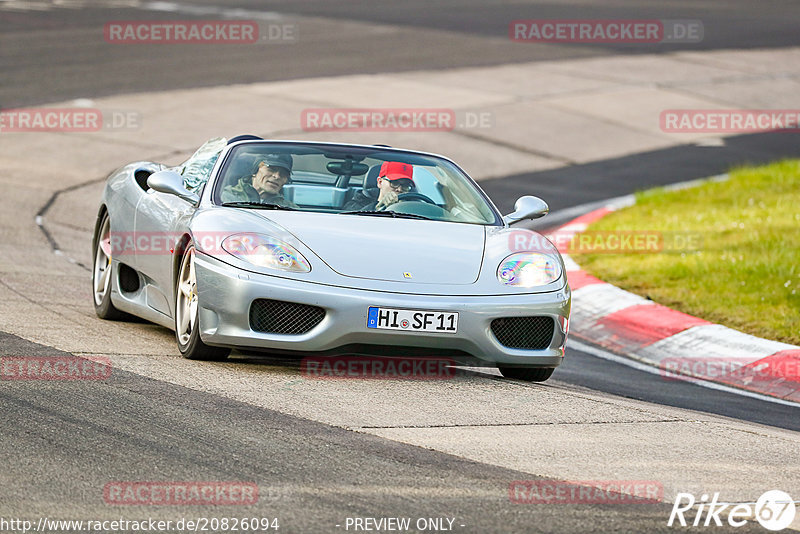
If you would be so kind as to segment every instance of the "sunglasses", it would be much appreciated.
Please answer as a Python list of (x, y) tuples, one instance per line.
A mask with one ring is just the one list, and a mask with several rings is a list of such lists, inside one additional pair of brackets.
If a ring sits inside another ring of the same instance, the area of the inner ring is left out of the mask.
[(277, 173), (280, 178), (284, 179), (288, 179), (290, 174), (286, 168), (278, 166), (273, 166), (269, 165), (262, 161), (259, 165), (260, 168), (265, 167), (272, 173)]
[(394, 189), (399, 190), (403, 192), (407, 192), (411, 190), (413, 183), (408, 181), (402, 180), (404, 181), (397, 180), (391, 181), (393, 180), (388, 180), (390, 186)]

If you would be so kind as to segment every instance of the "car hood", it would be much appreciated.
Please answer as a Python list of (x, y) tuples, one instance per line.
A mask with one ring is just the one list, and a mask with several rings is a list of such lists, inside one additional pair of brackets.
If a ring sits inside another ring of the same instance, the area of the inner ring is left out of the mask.
[(377, 280), (414, 282), (423, 284), (460, 285), (475, 283), (479, 276), (484, 254), (485, 228), (480, 225), (382, 217), (378, 216), (336, 215), (302, 212), (264, 212), (259, 210), (259, 215), (282, 226), (300, 240), (334, 271), (348, 277)]

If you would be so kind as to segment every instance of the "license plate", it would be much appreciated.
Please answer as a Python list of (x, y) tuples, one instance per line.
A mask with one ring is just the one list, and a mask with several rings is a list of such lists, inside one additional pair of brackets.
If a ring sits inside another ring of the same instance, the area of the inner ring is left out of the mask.
[(428, 332), (449, 333), (455, 334), (457, 330), (459, 313), (455, 312), (398, 309), (374, 307), (368, 307), (367, 328)]

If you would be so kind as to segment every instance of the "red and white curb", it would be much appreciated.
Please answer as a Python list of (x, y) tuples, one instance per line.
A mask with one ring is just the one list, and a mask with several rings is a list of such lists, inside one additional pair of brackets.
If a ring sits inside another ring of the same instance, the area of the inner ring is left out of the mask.
[[(567, 255), (562, 252), (572, 293), (571, 334), (609, 351), (657, 367), (666, 380), (706, 380), (794, 402), (800, 402), (800, 347), (756, 337), (676, 311), (602, 281), (586, 272)], [(570, 221), (553, 232), (558, 238), (557, 243), (569, 242), (573, 234), (585, 231), (588, 225), (622, 206), (632, 204), (632, 197), (624, 197), (617, 202), (590, 212)]]

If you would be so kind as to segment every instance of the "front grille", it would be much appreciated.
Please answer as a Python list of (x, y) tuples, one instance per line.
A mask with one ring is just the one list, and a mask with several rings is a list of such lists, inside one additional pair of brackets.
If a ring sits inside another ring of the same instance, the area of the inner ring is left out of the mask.
[(501, 345), (509, 348), (533, 350), (542, 350), (548, 348), (554, 335), (554, 318), (547, 316), (524, 316), (522, 317), (515, 317), (499, 318), (492, 321), (491, 330)]
[(316, 306), (269, 299), (255, 299), (251, 305), (249, 319), (251, 329), (258, 332), (296, 335), (308, 332), (320, 323), (326, 315), (324, 309)]

